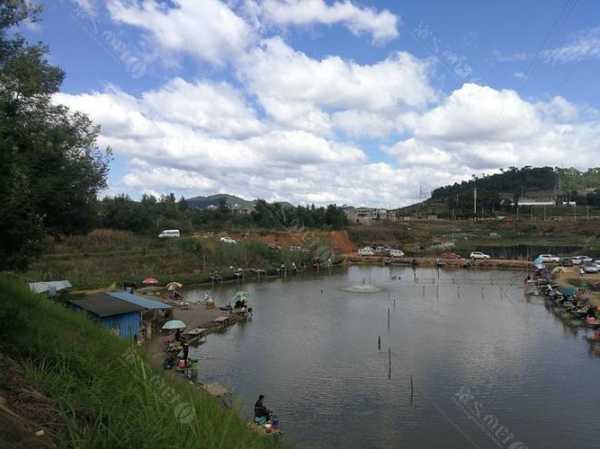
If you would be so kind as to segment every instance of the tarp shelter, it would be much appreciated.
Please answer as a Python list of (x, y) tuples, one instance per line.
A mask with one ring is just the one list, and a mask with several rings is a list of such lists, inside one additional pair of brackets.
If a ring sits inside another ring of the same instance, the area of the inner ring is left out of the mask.
[(57, 292), (71, 288), (72, 288), (72, 284), (67, 280), (62, 280), (60, 281), (38, 282), (32, 282), (28, 284), (31, 291), (35, 293), (46, 293), (53, 290)]
[(116, 292), (108, 292), (107, 295), (117, 299), (125, 301), (142, 307), (146, 310), (164, 310), (171, 309), (172, 307), (162, 302), (149, 299), (130, 293), (126, 291), (120, 291)]
[(141, 322), (141, 313), (145, 310), (142, 306), (113, 297), (106, 293), (98, 293), (79, 300), (73, 300), (69, 301), (74, 307), (86, 311), (92, 318), (97, 320), (105, 327), (109, 329), (117, 335), (124, 338), (135, 338), (140, 330)]

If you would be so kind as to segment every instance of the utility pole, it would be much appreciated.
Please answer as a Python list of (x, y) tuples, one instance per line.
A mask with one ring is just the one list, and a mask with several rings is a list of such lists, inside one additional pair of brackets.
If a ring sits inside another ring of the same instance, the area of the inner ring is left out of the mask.
[(474, 219), (476, 220), (477, 216), (477, 187), (475, 183), (474, 187), (473, 206)]

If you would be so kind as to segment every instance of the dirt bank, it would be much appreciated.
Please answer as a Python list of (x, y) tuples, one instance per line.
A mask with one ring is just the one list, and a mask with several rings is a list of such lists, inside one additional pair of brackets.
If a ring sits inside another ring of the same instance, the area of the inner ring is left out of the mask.
[(54, 441), (57, 434), (63, 430), (64, 426), (60, 413), (54, 403), (38, 391), (24, 379), (22, 367), (12, 359), (0, 352), (0, 449), (47, 449), (56, 447)]
[[(384, 265), (413, 265), (423, 267), (436, 267), (440, 261), (445, 267), (460, 268), (465, 268), (466, 259), (441, 259), (433, 257), (416, 257), (392, 258), (385, 256), (360, 256), (353, 254), (345, 256), (345, 261), (350, 264), (365, 265), (373, 264)], [(532, 266), (531, 262), (524, 260), (490, 259), (473, 261), (468, 259), (469, 268), (504, 269), (512, 269), (527, 270)]]
[(284, 248), (288, 248), (292, 246), (304, 246), (308, 243), (314, 241), (322, 241), (328, 243), (335, 252), (339, 254), (351, 253), (355, 248), (346, 230), (329, 231), (307, 230), (295, 231), (264, 231), (237, 233), (231, 233), (231, 237), (237, 240), (252, 240), (261, 242), (274, 247)]

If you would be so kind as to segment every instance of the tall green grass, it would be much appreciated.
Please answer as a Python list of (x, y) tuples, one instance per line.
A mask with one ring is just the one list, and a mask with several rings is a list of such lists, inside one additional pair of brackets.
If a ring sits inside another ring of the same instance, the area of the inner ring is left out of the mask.
[(185, 284), (207, 282), (212, 271), (220, 271), (223, 276), (227, 274), (229, 267), (256, 268), (273, 270), (284, 263), (289, 267), (293, 261), (298, 267), (303, 262), (309, 264), (312, 253), (294, 252), (284, 248), (277, 250), (257, 241), (242, 241), (235, 245), (221, 243), (215, 240), (190, 237), (172, 240), (161, 240), (154, 237), (141, 236), (122, 231), (96, 230), (86, 236), (71, 236), (49, 245), (48, 253), (37, 260), (28, 271), (20, 275), (23, 280), (36, 281), (67, 279), (77, 288), (96, 288), (107, 287), (114, 283), (119, 284), (125, 281), (139, 281), (148, 276), (157, 277), (161, 282), (177, 281)]
[(138, 350), (86, 318), (83, 314), (72, 311), (60, 304), (41, 296), (32, 294), (16, 281), (0, 276), (0, 348), (23, 363), (27, 378), (52, 399), (56, 401), (66, 424), (66, 430), (59, 436), (58, 447), (66, 449), (195, 449), (199, 448), (230, 449), (237, 448), (252, 449), (281, 447), (272, 439), (259, 436), (249, 430), (246, 423), (231, 410), (222, 408), (217, 401), (195, 386), (167, 376), (150, 368)]

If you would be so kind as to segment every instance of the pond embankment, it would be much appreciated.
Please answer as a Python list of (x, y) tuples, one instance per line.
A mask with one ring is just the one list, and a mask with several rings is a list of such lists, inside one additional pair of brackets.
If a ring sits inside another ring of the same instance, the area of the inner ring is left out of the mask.
[(345, 262), (349, 264), (364, 265), (396, 265), (426, 267), (436, 267), (436, 266), (459, 269), (461, 268), (500, 269), (511, 269), (526, 270), (532, 267), (532, 261), (515, 259), (491, 259), (477, 260), (457, 258), (455, 259), (444, 259), (437, 257), (405, 257), (391, 258), (387, 256), (359, 256), (355, 254), (345, 255)]
[[(17, 281), (0, 277), (0, 352), (12, 358), (23, 367), (24, 380), (47, 398), (63, 421), (62, 426), (35, 428), (52, 436), (54, 447), (143, 447), (147, 449), (207, 447), (260, 449), (280, 447), (277, 442), (260, 437), (248, 429), (247, 423), (197, 387), (165, 375), (161, 370), (152, 370), (142, 352), (130, 342), (115, 336), (82, 314), (65, 308), (61, 303), (30, 292)], [(32, 401), (20, 403), (21, 408), (36, 406)], [(0, 419), (0, 427), (9, 420)], [(9, 413), (0, 408), (0, 414)], [(37, 447), (43, 447), (41, 438)]]

